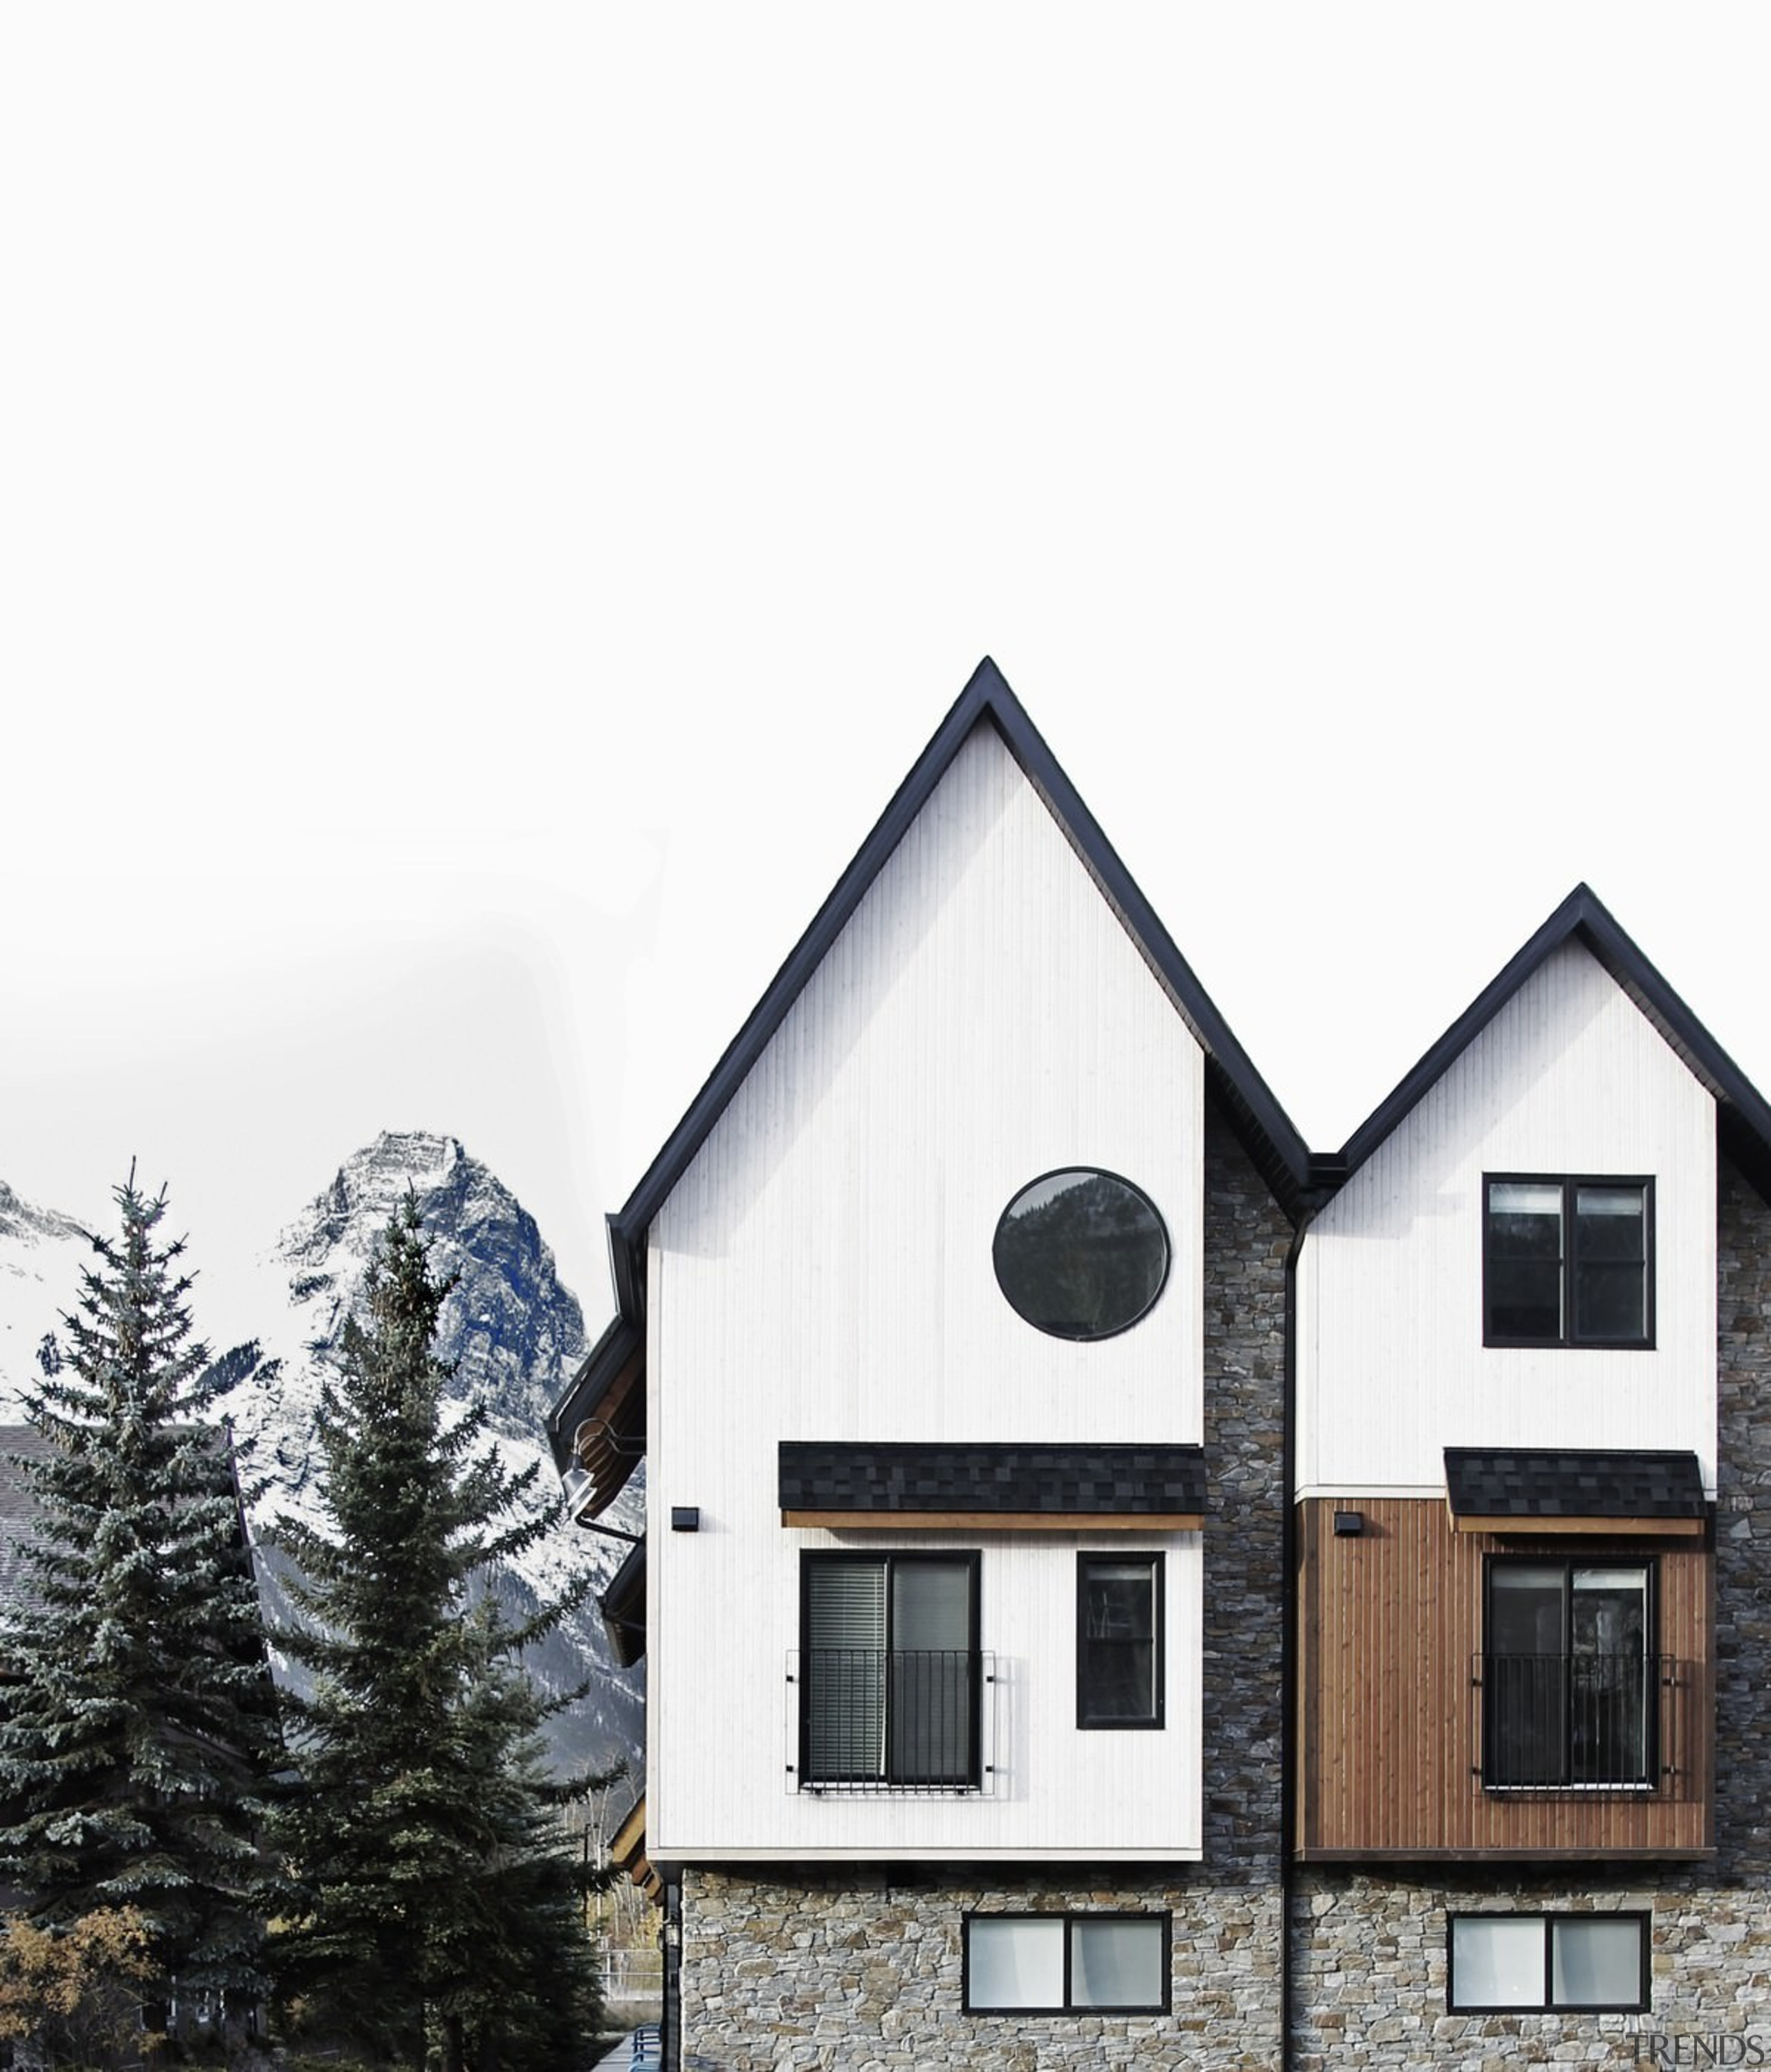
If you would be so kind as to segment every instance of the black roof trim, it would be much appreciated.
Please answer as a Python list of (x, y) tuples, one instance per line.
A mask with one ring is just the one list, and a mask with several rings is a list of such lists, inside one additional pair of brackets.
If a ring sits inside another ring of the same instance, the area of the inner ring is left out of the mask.
[(643, 1241), (651, 1223), (973, 730), (982, 722), (991, 724), (1049, 810), (1206, 1054), (1208, 1075), (1217, 1085), (1235, 1130), (1282, 1206), (1295, 1215), (1309, 1171), (1308, 1149), (1281, 1106), (1258, 1073), (994, 664), (986, 656), (623, 1208), (608, 1220), (618, 1297), (625, 1314), (637, 1315), (643, 1298)]
[(947, 1445), (921, 1442), (868, 1443), (783, 1441), (779, 1443), (779, 1503), (783, 1511), (918, 1512), (960, 1509), (975, 1512), (1134, 1515), (1203, 1512), (1206, 1491), (1203, 1451), (1198, 1445), (1169, 1444), (1082, 1445), (1064, 1443)]
[(1359, 1168), (1551, 955), (1572, 939), (1581, 943), (1631, 999), (1717, 1102), (1719, 1132), (1724, 1147), (1765, 1198), (1771, 1202), (1771, 1108), (1588, 886), (1576, 888), (1348, 1140), (1339, 1155), (1313, 1159), (1309, 1174), (1318, 1185), (1337, 1188)]
[(1698, 1457), (1689, 1451), (1444, 1448), (1447, 1497), (1454, 1515), (1531, 1518), (1703, 1519), (1707, 1510)]

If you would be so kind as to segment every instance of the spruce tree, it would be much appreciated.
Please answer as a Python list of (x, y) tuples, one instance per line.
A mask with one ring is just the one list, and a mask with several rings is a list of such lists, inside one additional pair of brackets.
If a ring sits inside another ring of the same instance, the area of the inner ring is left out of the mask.
[(206, 1417), (222, 1384), (192, 1334), (182, 1244), (160, 1237), (167, 1198), (141, 1192), (132, 1173), (117, 1193), (121, 1233), (92, 1240), (97, 1260), (24, 1406), (41, 1457), (14, 1461), (37, 1506), (26, 1601), (8, 1608), (6, 1702), (0, 1713), (0, 1881), (20, 1886), (39, 1924), (60, 1930), (103, 1910), (132, 1908), (144, 1922), (163, 1997), (253, 2004), (267, 1988), (262, 1943), (274, 1885), (261, 1844), (265, 1787), (283, 1759), (257, 1594), (228, 1438)]
[(285, 1644), (313, 1673), (312, 1694), (294, 1703), (291, 1748), (301, 1779), (283, 1831), (302, 1899), (282, 1943), (286, 1980), (321, 2023), (386, 2062), (420, 2066), (433, 2040), (447, 2070), (573, 2062), (594, 2012), (587, 1947), (577, 1920), (581, 1884), (551, 1819), (557, 1793), (542, 1779), (536, 1729), (559, 1702), (542, 1698), (521, 1668), (520, 1650), (557, 1621), (565, 1604), (512, 1625), (483, 1585), (489, 1564), (525, 1548), (556, 1521), (533, 1496), (537, 1467), (513, 1477), (484, 1446), (488, 1408), (482, 1400), (451, 1419), (445, 1389), (452, 1371), (432, 1353), (439, 1312), (454, 1281), (433, 1276), (416, 1201), (410, 1194), (388, 1224), (364, 1287), (365, 1324), (352, 1318), (343, 1337), (339, 1375), (323, 1389), (314, 1428), (325, 1469), (323, 1531), (285, 1519), (278, 1532), (297, 1569), (290, 1593), (308, 1620)]

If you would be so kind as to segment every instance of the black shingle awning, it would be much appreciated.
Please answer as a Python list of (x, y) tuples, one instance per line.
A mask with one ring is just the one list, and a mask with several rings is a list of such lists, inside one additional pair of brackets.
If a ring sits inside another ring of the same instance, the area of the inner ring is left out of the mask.
[(1701, 1531), (1707, 1514), (1698, 1457), (1686, 1451), (1569, 1449), (1537, 1450), (1448, 1447), (1444, 1449), (1447, 1495), (1455, 1525), (1463, 1531), (1600, 1529), (1609, 1523), (1618, 1531)]
[(1056, 1527), (1167, 1524), (1174, 1530), (1198, 1525), (1205, 1509), (1206, 1482), (1202, 1449), (1196, 1445), (836, 1443), (782, 1441), (779, 1449), (779, 1499), (785, 1523), (959, 1522)]

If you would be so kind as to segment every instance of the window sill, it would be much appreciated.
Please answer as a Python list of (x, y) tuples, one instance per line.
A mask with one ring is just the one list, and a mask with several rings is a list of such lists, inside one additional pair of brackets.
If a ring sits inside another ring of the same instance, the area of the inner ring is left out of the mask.
[(1660, 1786), (1651, 1782), (1562, 1782), (1547, 1784), (1510, 1784), (1485, 1782), (1481, 1788), (1486, 1795), (1502, 1798), (1579, 1798), (1604, 1797), (1653, 1798), (1659, 1794)]

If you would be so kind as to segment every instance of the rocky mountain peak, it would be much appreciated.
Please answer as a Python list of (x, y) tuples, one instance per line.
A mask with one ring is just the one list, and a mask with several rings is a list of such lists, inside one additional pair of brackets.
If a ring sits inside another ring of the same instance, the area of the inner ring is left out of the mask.
[(87, 1234), (72, 1219), (57, 1211), (39, 1208), (25, 1200), (3, 1181), (0, 1181), (0, 1238), (28, 1245), (46, 1240), (54, 1242), (84, 1239)]
[[(381, 1233), (409, 1186), (417, 1197), (435, 1268), (458, 1276), (439, 1319), (437, 1351), (455, 1368), (450, 1392), (489, 1403), (489, 1441), (513, 1473), (538, 1463), (537, 1501), (551, 1501), (558, 1490), (544, 1440), (544, 1418), (584, 1355), (584, 1319), (534, 1221), (507, 1187), (453, 1136), (386, 1131), (352, 1155), (286, 1228), (261, 1266), (263, 1320), (253, 1339), (223, 1351), (215, 1365), (226, 1392), (216, 1408), (232, 1422), (253, 1493), (253, 1523), (265, 1558), (261, 1577), (274, 1618), (290, 1616), (272, 1538), (276, 1519), (285, 1513), (323, 1523), (314, 1420), (318, 1400)], [(0, 1424), (15, 1416), (20, 1393), (35, 1376), (43, 1332), (75, 1301), (90, 1241), (72, 1218), (34, 1207), (0, 1182)], [(550, 1724), (549, 1745), (562, 1773), (623, 1756), (637, 1763), (641, 1733), (638, 1675), (614, 1668), (593, 1601), (568, 1614), (530, 1665), (546, 1688), (565, 1692), (588, 1680), (589, 1692)], [(561, 1526), (498, 1571), (489, 1585), (516, 1619), (524, 1618), (586, 1567), (606, 1582), (625, 1552), (620, 1543)], [(618, 1502), (614, 1522), (636, 1530), (643, 1503), (636, 1483)]]
[(384, 1132), (342, 1165), (329, 1186), (284, 1231), (277, 1247), (309, 1354), (323, 1358), (335, 1352), (382, 1230), (410, 1188), (430, 1235), (435, 1267), (458, 1276), (440, 1319), (437, 1350), (456, 1367), (454, 1392), (489, 1396), (501, 1428), (532, 1437), (585, 1350), (583, 1322), (577, 1301), (559, 1281), (553, 1255), (533, 1219), (503, 1184), (454, 1137), (421, 1132)]

